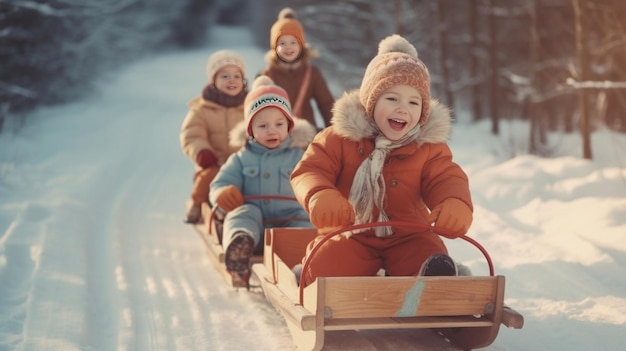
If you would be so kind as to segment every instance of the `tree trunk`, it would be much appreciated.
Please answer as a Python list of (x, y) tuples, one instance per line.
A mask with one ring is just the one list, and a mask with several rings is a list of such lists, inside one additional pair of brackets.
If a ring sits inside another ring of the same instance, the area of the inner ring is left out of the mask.
[[(586, 0), (573, 0), (576, 24), (576, 47), (579, 64), (579, 69), (578, 80), (582, 82), (589, 80), (589, 59), (586, 47), (587, 42), (584, 10), (586, 7)], [(590, 142), (590, 127), (587, 103), (587, 89), (582, 88), (578, 88), (578, 103), (579, 107), (580, 123), (583, 145), (583, 157), (586, 159), (592, 159), (592, 152)]]
[(490, 85), (490, 110), (492, 122), (492, 134), (497, 135), (499, 134), (499, 122), (498, 101), (499, 103), (498, 94), (499, 96), (498, 81), (499, 73), (497, 55), (498, 48), (497, 47), (497, 41), (495, 17), (495, 5), (494, 7), (495, 0), (489, 0), (489, 25), (490, 45), (490, 49), (489, 53), (491, 70)]
[(479, 68), (479, 63), (477, 50), (478, 50), (478, 9), (477, 0), (471, 0), (470, 9), (470, 34), (471, 38), (470, 59), (470, 75), (473, 81), (472, 88), (472, 94), (471, 98), (472, 102), (473, 121), (478, 121), (481, 117), (481, 112), (480, 85), (476, 78), (478, 76)]
[(448, 28), (445, 17), (445, 11), (443, 1), (445, 0), (438, 0), (438, 26), (440, 53), (440, 61), (442, 72), (442, 83), (444, 92), (446, 97), (446, 101), (447, 105), (453, 108), (454, 102), (452, 93), (450, 88), (449, 73), (447, 62), (448, 61), (447, 52), (447, 32)]
[[(373, 12), (371, 2), (366, 2), (358, 1), (354, 2), (354, 6), (358, 13), (363, 14), (369, 19), (373, 19)], [(373, 28), (376, 26), (363, 26), (362, 30), (363, 34), (363, 41), (367, 46), (376, 45), (376, 39), (373, 32)]]
[(406, 30), (405, 30), (403, 18), (404, 18), (404, 0), (396, 0), (394, 4), (395, 4), (395, 9), (396, 15), (395, 13), (396, 21), (396, 34), (403, 36), (407, 35), (406, 34)]
[(541, 154), (539, 147), (546, 143), (547, 137), (546, 138), (545, 124), (535, 111), (534, 106), (536, 99), (538, 88), (537, 76), (535, 70), (540, 57), (541, 40), (539, 35), (538, 24), (538, 16), (540, 9), (540, 0), (533, 0), (530, 12), (530, 43), (529, 78), (530, 92), (526, 99), (526, 111), (530, 123), (529, 144), (529, 154)]

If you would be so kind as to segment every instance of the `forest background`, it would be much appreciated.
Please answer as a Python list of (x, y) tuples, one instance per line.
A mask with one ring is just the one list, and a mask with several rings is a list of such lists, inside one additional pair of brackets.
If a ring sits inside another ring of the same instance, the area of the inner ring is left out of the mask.
[(433, 94), (455, 109), (468, 110), (474, 120), (491, 118), (491, 133), (498, 134), (501, 119), (522, 119), (530, 122), (528, 141), (523, 150), (511, 148), (511, 158), (517, 153), (529, 153), (549, 157), (553, 153), (545, 133), (581, 131), (583, 138), (582, 157), (593, 158), (588, 136), (593, 129), (604, 127), (626, 133), (626, 24), (621, 19), (626, 16), (626, 2), (622, 0), (466, 0), (420, 0), (367, 1), (301, 0), (296, 1), (258, 0), (0, 0), (0, 133), (12, 133), (26, 124), (26, 116), (35, 108), (64, 103), (94, 94), (97, 81), (105, 79), (123, 65), (148, 55), (183, 49), (194, 49), (204, 45), (214, 25), (248, 25), (256, 35), (255, 41), (269, 48), (267, 28), (274, 22), (280, 9), (286, 6), (293, 7), (304, 26), (309, 44), (320, 52), (317, 62), (326, 76), (335, 78), (344, 90), (358, 87), (366, 64), (375, 55), (377, 43), (390, 33), (400, 33), (417, 46), (420, 57), (430, 68)]

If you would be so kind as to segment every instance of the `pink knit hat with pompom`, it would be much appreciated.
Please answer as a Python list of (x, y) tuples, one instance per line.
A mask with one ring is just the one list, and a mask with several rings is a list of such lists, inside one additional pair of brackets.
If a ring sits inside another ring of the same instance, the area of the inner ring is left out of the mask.
[(419, 59), (416, 48), (400, 35), (395, 34), (385, 38), (380, 42), (377, 55), (371, 60), (366, 69), (360, 88), (360, 100), (365, 108), (368, 117), (372, 118), (375, 105), (381, 94), (386, 90), (396, 85), (406, 85), (417, 89), (422, 99), (422, 113), (419, 124), (424, 125), (428, 118), (430, 106), (430, 78), (428, 70), (424, 63)]

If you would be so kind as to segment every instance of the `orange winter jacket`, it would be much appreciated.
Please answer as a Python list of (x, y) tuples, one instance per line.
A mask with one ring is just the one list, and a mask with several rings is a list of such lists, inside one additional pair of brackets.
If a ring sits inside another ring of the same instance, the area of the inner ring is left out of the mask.
[[(386, 212), (391, 221), (407, 221), (427, 225), (426, 220), (429, 211), (446, 199), (451, 197), (459, 199), (472, 208), (468, 179), (465, 173), (452, 159), (452, 152), (446, 143), (451, 127), (450, 110), (431, 99), (431, 111), (429, 117), (413, 142), (390, 152), (383, 167), (387, 201)], [(364, 109), (359, 100), (358, 91), (352, 91), (337, 100), (331, 127), (320, 132), (308, 148), (291, 175), (291, 182), (295, 196), (307, 211), (310, 197), (315, 193), (323, 189), (336, 189), (347, 198), (356, 172), (362, 162), (374, 149), (374, 136), (378, 134), (377, 129), (369, 122)], [(406, 233), (415, 231), (408, 228), (394, 228), (394, 233)], [(373, 218), (377, 218), (378, 210), (374, 209)]]
[(229, 132), (240, 122), (244, 120), (243, 104), (236, 107), (226, 107), (212, 101), (208, 101), (200, 97), (196, 97), (189, 104), (190, 109), (185, 118), (182, 125), (180, 135), (180, 143), (184, 154), (186, 155), (195, 163), (199, 152), (204, 149), (210, 150), (218, 160), (218, 166), (221, 166), (232, 153), (239, 149), (229, 145)]

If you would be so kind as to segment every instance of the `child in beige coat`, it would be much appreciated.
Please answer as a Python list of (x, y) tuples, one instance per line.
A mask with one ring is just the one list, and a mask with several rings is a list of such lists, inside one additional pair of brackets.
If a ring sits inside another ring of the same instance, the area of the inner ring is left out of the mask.
[(245, 79), (245, 65), (243, 59), (235, 52), (228, 50), (220, 50), (209, 57), (207, 68), (209, 83), (203, 90), (201, 95), (193, 99), (189, 104), (190, 109), (183, 122), (180, 134), (180, 141), (183, 153), (188, 156), (195, 165), (194, 184), (191, 194), (192, 204), (189, 208), (185, 217), (185, 223), (197, 224), (201, 218), (201, 204), (208, 201), (209, 186), (221, 166), (232, 153), (238, 150), (229, 145), (229, 133), (232, 128), (244, 119), (243, 103), (247, 94), (247, 83)]

